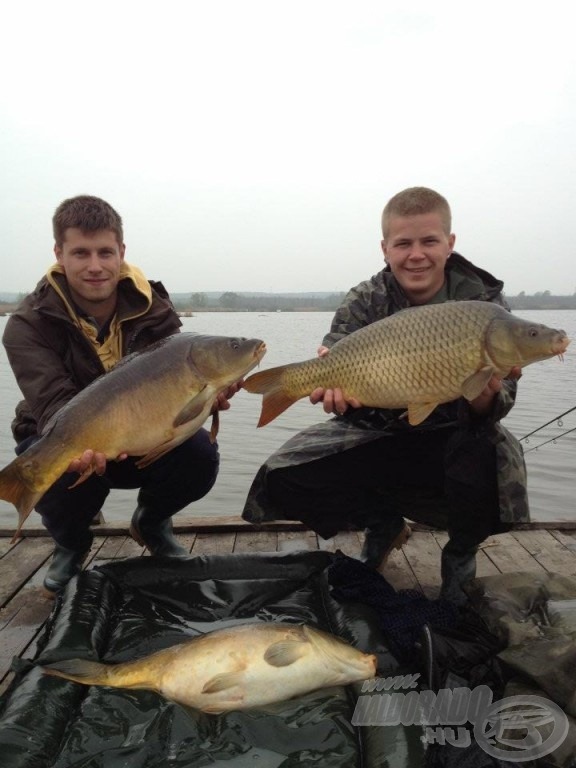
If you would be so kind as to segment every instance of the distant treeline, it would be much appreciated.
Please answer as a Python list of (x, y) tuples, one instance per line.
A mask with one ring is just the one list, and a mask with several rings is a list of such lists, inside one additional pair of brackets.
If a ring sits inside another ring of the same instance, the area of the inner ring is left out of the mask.
[[(283, 311), (333, 311), (342, 303), (346, 292), (334, 293), (244, 293), (227, 291), (222, 293), (216, 292), (172, 293), (172, 300), (176, 309), (180, 312), (221, 311), (272, 312)], [(576, 294), (564, 296), (554, 295), (547, 290), (530, 295), (522, 292), (515, 296), (505, 295), (512, 309), (576, 309)], [(0, 294), (0, 314), (10, 313), (25, 294)]]
[[(254, 294), (231, 292), (225, 292), (221, 294), (194, 293), (189, 296), (176, 295), (172, 296), (176, 308), (180, 311), (259, 311), (263, 312), (274, 311), (335, 311), (343, 300), (346, 293), (290, 294)], [(576, 309), (576, 294), (568, 296), (554, 296), (548, 290), (527, 296), (523, 291), (516, 296), (505, 296), (512, 309)]]
[(214, 293), (194, 293), (190, 295), (172, 294), (173, 303), (178, 311), (240, 311), (257, 312), (298, 311), (334, 311), (342, 302), (346, 293), (320, 293), (316, 294), (308, 293), (275, 294), (257, 293), (252, 294), (228, 291), (220, 294)]

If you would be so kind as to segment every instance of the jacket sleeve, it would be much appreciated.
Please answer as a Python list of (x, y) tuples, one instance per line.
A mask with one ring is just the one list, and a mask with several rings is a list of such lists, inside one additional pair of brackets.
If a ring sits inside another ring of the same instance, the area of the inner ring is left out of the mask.
[(372, 281), (368, 280), (351, 289), (347, 294), (343, 302), (334, 315), (329, 333), (325, 335), (322, 344), (327, 347), (331, 347), (336, 341), (378, 319), (372, 314), (372, 299), (374, 295), (374, 288)]
[(71, 377), (61, 353), (44, 337), (41, 332), (23, 318), (15, 315), (10, 318), (5, 329), (3, 340), (8, 359), (19, 387), (25, 399), (28, 411), (36, 423), (39, 435), (50, 418), (80, 390)]

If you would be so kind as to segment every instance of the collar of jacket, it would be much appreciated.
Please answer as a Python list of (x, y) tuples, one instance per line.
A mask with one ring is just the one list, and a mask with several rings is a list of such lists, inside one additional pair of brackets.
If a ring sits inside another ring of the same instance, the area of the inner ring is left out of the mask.
[[(446, 281), (441, 300), (489, 300), (493, 299), (502, 292), (504, 286), (503, 281), (496, 278), (488, 272), (478, 267), (454, 250), (448, 259), (445, 268)], [(410, 306), (409, 301), (387, 265), (382, 272), (382, 276), (387, 289), (396, 304), (402, 308)]]
[[(120, 323), (143, 315), (150, 309), (152, 302), (152, 290), (150, 284), (140, 269), (124, 261), (121, 266), (117, 300), (116, 315)], [(56, 263), (49, 268), (46, 274), (46, 280), (54, 290), (64, 306), (68, 315), (74, 324), (79, 325), (79, 318), (73, 301), (70, 295), (64, 271), (60, 264)]]

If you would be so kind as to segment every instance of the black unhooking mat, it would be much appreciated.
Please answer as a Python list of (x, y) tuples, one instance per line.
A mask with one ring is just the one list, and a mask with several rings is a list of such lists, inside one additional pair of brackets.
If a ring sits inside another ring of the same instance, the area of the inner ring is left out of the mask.
[(55, 609), (39, 646), (35, 665), (20, 670), (0, 702), (0, 765), (4, 768), (196, 768), (222, 766), (240, 768), (306, 767), (323, 768), (399, 768), (425, 764), (420, 728), (357, 726), (350, 724), (361, 684), (320, 690), (270, 708), (211, 715), (168, 701), (152, 691), (89, 687), (45, 675), (35, 666), (74, 657), (117, 663), (139, 658), (208, 631), (254, 621), (304, 622), (342, 637), (362, 650), (378, 653), (380, 676), (399, 674), (398, 664), (388, 651), (370, 609), (355, 605), (340, 605), (330, 597), (326, 571), (335, 556), (325, 552), (212, 556), (183, 560), (141, 558), (122, 561), (85, 572), (71, 583)]

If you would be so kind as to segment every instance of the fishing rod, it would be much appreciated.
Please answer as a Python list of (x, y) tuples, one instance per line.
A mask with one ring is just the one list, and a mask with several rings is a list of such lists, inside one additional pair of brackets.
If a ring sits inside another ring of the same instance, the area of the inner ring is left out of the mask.
[[(555, 442), (564, 436), (572, 432), (576, 431), (576, 426), (558, 435), (543, 442), (524, 451), (525, 454), (531, 451), (536, 450), (541, 447), (551, 442)], [(539, 430), (534, 430), (537, 431)]]
[(520, 439), (521, 442), (525, 440), (546, 427), (558, 421), (558, 426), (562, 426), (561, 419), (576, 409), (576, 405), (556, 417), (530, 432), (521, 438)]

